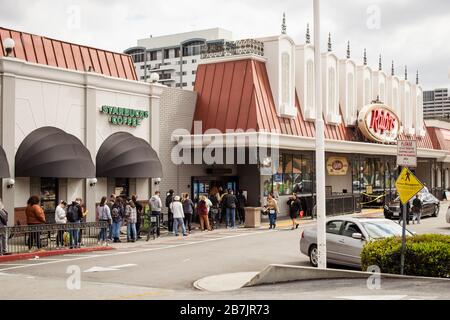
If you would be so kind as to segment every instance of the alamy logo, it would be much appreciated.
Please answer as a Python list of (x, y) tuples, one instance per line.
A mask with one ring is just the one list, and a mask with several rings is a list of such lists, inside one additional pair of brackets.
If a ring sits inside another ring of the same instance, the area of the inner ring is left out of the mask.
[(67, 274), (71, 275), (67, 278), (66, 282), (66, 286), (68, 290), (81, 290), (81, 268), (78, 266), (74, 265), (67, 267), (66, 274)]
[(276, 132), (258, 132), (254, 130), (228, 130), (224, 133), (217, 129), (209, 129), (203, 132), (202, 122), (195, 122), (193, 134), (185, 129), (178, 129), (172, 132), (172, 141), (176, 143), (171, 152), (171, 159), (174, 165), (191, 164), (202, 165), (202, 164), (211, 165), (239, 165), (252, 164), (259, 165), (262, 175), (271, 175), (278, 170), (280, 150), (279, 134)]

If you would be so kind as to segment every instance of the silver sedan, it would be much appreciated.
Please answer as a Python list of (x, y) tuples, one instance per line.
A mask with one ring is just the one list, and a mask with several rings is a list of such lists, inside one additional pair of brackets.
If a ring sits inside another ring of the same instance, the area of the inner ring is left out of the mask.
[[(333, 219), (329, 219), (326, 224), (327, 260), (328, 263), (360, 268), (361, 266), (361, 259), (360, 257), (362, 249), (366, 242), (384, 238), (402, 235), (402, 227), (398, 224), (390, 220), (384, 219), (357, 218), (349, 217), (338, 217)], [(318, 254), (316, 228), (308, 228), (302, 234), (300, 242), (300, 250), (302, 254), (309, 256), (312, 266), (317, 267), (318, 263)], [(411, 236), (414, 234), (408, 231), (406, 236)]]

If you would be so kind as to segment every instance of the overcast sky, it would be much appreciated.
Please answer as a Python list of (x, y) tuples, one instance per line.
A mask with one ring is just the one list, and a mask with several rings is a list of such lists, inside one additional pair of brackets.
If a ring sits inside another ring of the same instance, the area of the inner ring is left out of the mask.
[[(312, 0), (248, 0), (244, 1), (232, 0), (157, 0), (0, 0), (0, 26), (38, 34), (68, 41), (116, 51), (122, 51), (136, 44), (137, 39), (148, 37), (215, 27), (220, 27), (232, 31), (235, 39), (275, 35), (281, 32), (282, 13), (286, 11), (287, 23), (287, 33), (299, 44), (304, 43), (306, 24), (312, 21)], [(345, 56), (346, 42), (351, 41), (352, 56), (358, 63), (362, 62), (363, 49), (367, 47), (369, 66), (377, 67), (379, 53), (383, 56), (384, 71), (389, 72), (391, 61), (395, 60), (396, 74), (404, 75), (404, 65), (408, 66), (410, 80), (414, 80), (417, 68), (420, 73), (420, 82), (425, 89), (432, 89), (438, 87), (450, 87), (449, 73), (450, 67), (450, 0), (338, 0), (322, 0), (322, 49), (326, 49), (328, 31), (332, 33), (333, 50), (340, 58)]]

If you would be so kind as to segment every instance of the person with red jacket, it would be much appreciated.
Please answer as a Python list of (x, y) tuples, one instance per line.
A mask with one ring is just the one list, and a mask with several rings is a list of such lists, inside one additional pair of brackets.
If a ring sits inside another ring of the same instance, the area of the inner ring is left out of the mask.
[[(37, 196), (31, 196), (27, 203), (27, 207), (25, 211), (27, 221), (27, 225), (31, 225), (29, 226), (44, 224), (46, 223), (45, 214), (40, 204), (40, 198)], [(41, 249), (41, 245), (40, 232), (30, 232), (28, 240), (28, 246), (30, 251), (36, 244), (37, 249)]]

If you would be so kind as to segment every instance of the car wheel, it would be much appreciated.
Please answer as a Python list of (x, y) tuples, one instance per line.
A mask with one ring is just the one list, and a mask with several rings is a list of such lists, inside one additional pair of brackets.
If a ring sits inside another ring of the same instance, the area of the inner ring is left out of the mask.
[(439, 207), (438, 205), (435, 205), (434, 211), (432, 217), (438, 217), (440, 208)]
[(311, 245), (310, 249), (309, 250), (309, 254), (310, 262), (313, 267), (318, 267), (319, 252), (318, 251), (317, 245)]

